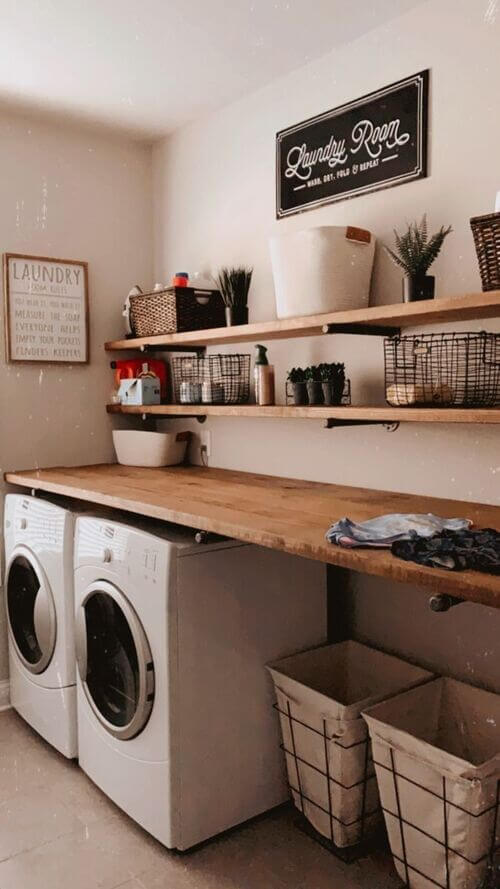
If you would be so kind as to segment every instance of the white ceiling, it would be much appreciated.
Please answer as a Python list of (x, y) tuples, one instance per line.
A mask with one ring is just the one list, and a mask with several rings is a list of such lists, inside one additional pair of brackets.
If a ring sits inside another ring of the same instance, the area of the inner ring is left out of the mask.
[(0, 0), (0, 102), (32, 112), (58, 114), (123, 130), (136, 137), (149, 139), (159, 137), (180, 125), (261, 86), (417, 5), (420, 0), (245, 0), (57, 0)]

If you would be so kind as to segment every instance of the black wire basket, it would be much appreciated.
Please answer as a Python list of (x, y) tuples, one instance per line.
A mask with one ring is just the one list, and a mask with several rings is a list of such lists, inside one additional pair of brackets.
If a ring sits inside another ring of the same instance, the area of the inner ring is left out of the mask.
[(386, 338), (384, 342), (386, 400), (391, 406), (420, 406), (425, 405), (467, 407), (489, 407), (500, 405), (500, 334), (482, 332), (476, 333), (456, 332)]
[(197, 356), (173, 358), (171, 362), (175, 402), (182, 404), (240, 404), (248, 401), (250, 392), (250, 354), (216, 354), (201, 358)]

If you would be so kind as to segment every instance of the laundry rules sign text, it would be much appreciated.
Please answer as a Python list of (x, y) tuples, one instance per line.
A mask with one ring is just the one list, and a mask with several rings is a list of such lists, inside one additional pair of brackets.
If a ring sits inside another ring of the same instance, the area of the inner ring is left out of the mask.
[(279, 132), (276, 138), (277, 164), (277, 218), (376, 190), (404, 183), (427, 175), (427, 131), (428, 69), (347, 104)]
[(14, 254), (4, 254), (4, 280), (7, 356), (9, 361), (22, 361), (76, 363), (88, 362), (88, 308), (87, 263)]

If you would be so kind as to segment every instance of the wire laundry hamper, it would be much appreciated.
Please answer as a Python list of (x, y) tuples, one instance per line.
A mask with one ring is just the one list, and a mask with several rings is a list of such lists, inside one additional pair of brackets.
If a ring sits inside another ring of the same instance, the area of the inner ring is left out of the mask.
[(391, 406), (411, 406), (426, 405), (468, 407), (484, 407), (500, 405), (500, 334), (482, 332), (476, 333), (461, 333), (439, 333), (387, 338), (384, 343), (386, 400)]
[(203, 358), (192, 356), (171, 359), (174, 393), (176, 402), (186, 404), (240, 404), (248, 401), (250, 392), (250, 364), (251, 356), (247, 354), (214, 354)]

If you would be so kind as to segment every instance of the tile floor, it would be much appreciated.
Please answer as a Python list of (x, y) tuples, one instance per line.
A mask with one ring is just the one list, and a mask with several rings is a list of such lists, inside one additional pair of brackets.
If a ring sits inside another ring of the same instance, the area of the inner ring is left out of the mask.
[(100, 792), (73, 763), (67, 761), (48, 746), (11, 709), (0, 713), (0, 889), (171, 889), (396, 889), (399, 885), (386, 854), (345, 865), (294, 827), (289, 810), (280, 810), (235, 830), (184, 855), (169, 852), (138, 827)]

